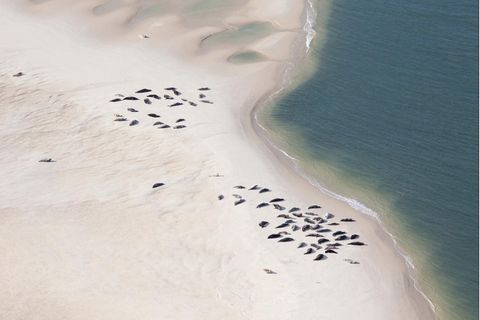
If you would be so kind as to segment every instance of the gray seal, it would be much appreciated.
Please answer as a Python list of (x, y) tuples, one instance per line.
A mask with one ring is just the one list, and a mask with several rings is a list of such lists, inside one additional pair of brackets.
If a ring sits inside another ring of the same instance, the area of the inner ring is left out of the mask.
[(166, 185), (164, 183), (156, 183), (151, 187), (153, 188), (155, 188), (153, 189)]
[(258, 204), (256, 208), (263, 208), (264, 207), (269, 206), (269, 204), (264, 202), (259, 204)]
[(259, 224), (260, 227), (263, 228), (267, 227), (269, 224), (269, 222), (265, 221), (261, 221)]
[(321, 254), (317, 255), (314, 259), (314, 261), (318, 261), (327, 259), (327, 256), (323, 254)]

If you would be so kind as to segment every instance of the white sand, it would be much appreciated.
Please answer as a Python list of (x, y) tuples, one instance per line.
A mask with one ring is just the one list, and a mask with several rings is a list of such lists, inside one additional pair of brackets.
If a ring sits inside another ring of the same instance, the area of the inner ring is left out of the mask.
[[(125, 8), (95, 17), (91, 10), (106, 1), (50, 1), (40, 5), (26, 5), (2, 0), (0, 14), (0, 122), (0, 319), (102, 319), (429, 319), (433, 317), (428, 304), (414, 288), (403, 261), (393, 248), (392, 242), (374, 221), (356, 212), (343, 203), (325, 196), (291, 171), (275, 153), (270, 151), (252, 129), (250, 113), (256, 102), (278, 82), (279, 62), (265, 62), (238, 66), (224, 62), (229, 55), (239, 50), (254, 48), (278, 61), (288, 59), (295, 32), (280, 32), (248, 44), (232, 44), (204, 51), (198, 49), (199, 41), (209, 33), (223, 30), (227, 24), (239, 24), (251, 21), (270, 21), (282, 29), (302, 29), (303, 2), (290, 0), (250, 1), (248, 5), (233, 7), (203, 25), (200, 18), (192, 18), (194, 26), (184, 25), (176, 14), (179, 7), (170, 3), (171, 14), (138, 22), (134, 27), (124, 24), (135, 10), (132, 1), (124, 1)], [(286, 207), (306, 207), (317, 202), (338, 218), (353, 217), (358, 222), (340, 225), (339, 229), (360, 234), (367, 247), (345, 246), (325, 261), (315, 261), (294, 243), (281, 243), (265, 239), (282, 220), (272, 208), (255, 209), (258, 203), (278, 196), (286, 198)], [(185, 97), (197, 100), (197, 87), (208, 86), (213, 89), (206, 94), (215, 104), (201, 104), (197, 107), (167, 108), (165, 99), (147, 106), (142, 101), (109, 103), (116, 93), (129, 94), (146, 86), (161, 94), (168, 85), (178, 87)], [(170, 123), (179, 118), (186, 118), (187, 128), (180, 130), (153, 128), (152, 123), (158, 120)], [(267, 186), (274, 192), (264, 194), (233, 189), (238, 184)], [(116, 113), (141, 122), (131, 128), (126, 122), (113, 122)], [(243, 194), (247, 203), (233, 207), (233, 192)], [(257, 224), (262, 220), (271, 221), (269, 228), (260, 229)], [(146, 111), (161, 114), (161, 119), (148, 118)], [(52, 157), (56, 163), (38, 163), (39, 159)], [(344, 258), (356, 259), (360, 264), (351, 266)], [(165, 182), (165, 187), (151, 189), (155, 182)], [(126, 111), (127, 106), (141, 111), (134, 114)], [(11, 77), (20, 70), (26, 74), (21, 77)], [(265, 274), (264, 268), (274, 270), (277, 274)], [(149, 33), (150, 39), (141, 39), (142, 33)], [(224, 200), (217, 201), (218, 194), (226, 195)], [(123, 1), (113, 1), (110, 9)]]

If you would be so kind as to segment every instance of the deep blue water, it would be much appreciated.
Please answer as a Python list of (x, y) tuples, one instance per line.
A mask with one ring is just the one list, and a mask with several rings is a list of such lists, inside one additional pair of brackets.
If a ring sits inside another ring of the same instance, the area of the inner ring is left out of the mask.
[[(422, 285), (435, 302), (440, 315), (448, 319), (478, 319), (478, 47), (478, 1), (466, 0), (334, 0), (327, 28), (327, 40), (321, 48), (313, 48), (309, 55), (320, 63), (313, 77), (283, 99), (272, 111), (273, 120), (282, 127), (299, 133), (308, 153), (308, 160), (328, 165), (339, 171), (335, 192), (343, 193), (341, 180), (350, 177), (355, 183), (376, 186), (369, 191), (353, 195), (378, 210), (381, 217), (398, 223), (397, 235), (417, 264)], [(365, 196), (368, 192), (381, 194), (389, 203), (388, 207), (375, 207), (375, 202)], [(313, 173), (320, 183), (325, 183), (328, 179), (319, 171)]]

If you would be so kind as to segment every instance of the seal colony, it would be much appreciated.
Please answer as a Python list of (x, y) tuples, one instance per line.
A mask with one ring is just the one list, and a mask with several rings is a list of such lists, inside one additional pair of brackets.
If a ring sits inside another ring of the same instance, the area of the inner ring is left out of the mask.
[[(324, 213), (323, 218), (319, 211), (323, 208), (316, 204), (308, 206), (306, 210), (312, 210), (316, 212), (308, 211), (301, 212), (301, 208), (294, 206), (289, 209), (287, 214), (279, 214), (274, 210), (281, 211), (286, 210), (286, 206), (281, 206), (276, 203), (286, 203), (284, 198), (275, 197), (268, 200), (268, 195), (262, 197), (266, 200), (255, 205), (256, 209), (271, 207), (270, 211), (272, 221), (261, 220), (257, 225), (267, 233), (271, 233), (265, 238), (269, 240), (275, 240), (280, 243), (295, 242), (300, 244), (292, 244), (292, 249), (296, 248), (299, 249), (307, 248), (303, 255), (317, 254), (312, 261), (324, 261), (332, 254), (338, 255), (342, 246), (346, 245), (351, 246), (365, 246), (366, 243), (359, 241), (352, 241), (360, 238), (359, 234), (354, 234), (348, 235), (344, 230), (337, 230), (342, 224), (336, 221), (349, 224), (356, 221), (351, 218), (342, 218), (339, 220), (334, 219), (336, 216), (329, 212)], [(247, 202), (248, 192), (253, 191), (260, 193), (271, 192), (271, 189), (260, 187), (256, 184), (249, 188), (242, 185), (237, 185), (232, 188), (245, 192), (244, 195), (234, 193), (230, 195), (235, 199), (232, 205), (236, 206)], [(224, 194), (217, 196), (218, 201), (226, 199)], [(351, 264), (359, 264), (359, 262), (352, 263), (350, 258), (343, 259)], [(274, 220), (281, 224), (270, 227)]]
[[(139, 113), (141, 109), (145, 112), (149, 112), (147, 116), (154, 119), (161, 118), (161, 115), (151, 112), (154, 110), (158, 110), (152, 108), (165, 107), (169, 108), (178, 107), (197, 107), (201, 104), (215, 104), (210, 100), (206, 100), (207, 96), (204, 92), (212, 90), (208, 87), (204, 87), (198, 88), (198, 94), (196, 99), (188, 99), (181, 97), (183, 93), (175, 87), (165, 87), (163, 93), (155, 94), (151, 89), (145, 88), (140, 89), (134, 92), (140, 97), (133, 95), (115, 94), (115, 98), (111, 98), (110, 102), (115, 103), (119, 103), (123, 106), (127, 105), (125, 111), (129, 113)], [(174, 122), (168, 123), (161, 121), (156, 121), (150, 124), (158, 129), (172, 129), (177, 130), (187, 128), (186, 119), (184, 118), (177, 118)], [(141, 123), (136, 119), (131, 120), (122, 114), (115, 114), (113, 121), (116, 122), (129, 122), (129, 126), (135, 126)], [(164, 94), (165, 92), (171, 93), (174, 95)], [(167, 103), (162, 103), (162, 102), (170, 101)], [(167, 108), (164, 112), (168, 112)], [(141, 108), (146, 106), (148, 108)]]

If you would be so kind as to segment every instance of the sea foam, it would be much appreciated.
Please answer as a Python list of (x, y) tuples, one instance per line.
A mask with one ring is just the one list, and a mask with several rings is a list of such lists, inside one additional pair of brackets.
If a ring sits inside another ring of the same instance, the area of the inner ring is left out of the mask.
[(307, 0), (306, 11), (306, 20), (303, 29), (306, 34), (306, 41), (305, 43), (307, 51), (309, 50), (312, 42), (316, 34), (315, 28), (315, 24), (317, 15), (316, 11), (312, 2), (312, 0)]

